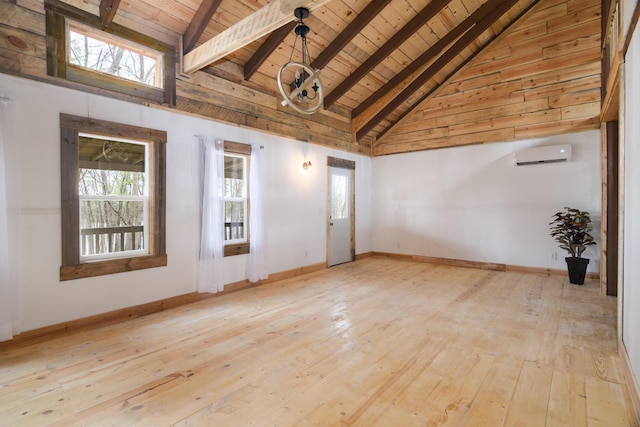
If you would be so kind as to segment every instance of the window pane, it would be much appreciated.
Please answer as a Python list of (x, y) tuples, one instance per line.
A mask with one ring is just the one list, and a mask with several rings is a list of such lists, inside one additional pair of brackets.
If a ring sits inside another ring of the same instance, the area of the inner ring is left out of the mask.
[(109, 195), (128, 196), (144, 196), (145, 178), (144, 173), (127, 172), (108, 170), (84, 169), (80, 169), (79, 192), (80, 195), (103, 196)]
[(225, 240), (246, 240), (245, 229), (245, 222), (246, 204), (244, 200), (234, 201), (226, 201), (225, 202)]
[(225, 179), (225, 197), (245, 197), (245, 185), (244, 180), (238, 179)]
[(331, 219), (348, 219), (348, 179), (346, 176), (332, 175), (331, 183), (332, 187), (332, 193), (333, 197), (331, 201)]
[[(68, 58), (69, 63), (132, 81), (158, 87), (162, 87), (162, 79), (156, 77), (157, 70), (161, 70), (159, 54), (155, 55), (149, 50), (142, 47), (135, 49), (124, 45), (117, 45), (115, 40), (111, 43), (94, 38), (82, 32), (77, 24), (69, 29)], [(143, 53), (144, 49), (150, 53)]]
[(80, 135), (79, 153), (80, 173), (78, 190), (80, 195), (104, 196), (108, 195), (121, 196), (143, 196), (146, 191), (145, 172), (146, 144), (109, 140), (89, 135)]
[(81, 252), (82, 256), (144, 249), (144, 200), (81, 200), (80, 204), (81, 240)]
[(81, 256), (110, 254), (119, 252), (146, 250), (145, 217), (148, 213), (147, 208), (147, 191), (145, 165), (146, 161), (146, 144), (105, 138), (94, 135), (82, 134), (79, 137), (79, 178), (78, 191), (80, 198), (80, 212)]
[(225, 154), (224, 159), (225, 191), (225, 221), (224, 238), (227, 243), (241, 243), (248, 241), (247, 210), (248, 203), (247, 198), (247, 157), (240, 154)]
[(245, 158), (225, 155), (225, 197), (246, 197), (245, 165)]

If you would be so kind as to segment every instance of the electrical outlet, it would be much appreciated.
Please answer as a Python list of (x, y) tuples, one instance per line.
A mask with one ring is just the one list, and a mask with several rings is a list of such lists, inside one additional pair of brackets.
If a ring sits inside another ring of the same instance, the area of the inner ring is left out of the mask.
[(556, 261), (558, 260), (558, 256), (557, 252), (553, 252), (551, 253), (550, 254), (550, 259)]

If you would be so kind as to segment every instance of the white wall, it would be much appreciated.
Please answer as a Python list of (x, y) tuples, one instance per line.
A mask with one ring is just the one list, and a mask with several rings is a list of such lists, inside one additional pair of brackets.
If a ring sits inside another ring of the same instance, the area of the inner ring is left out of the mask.
[[(624, 186), (622, 206), (624, 210), (623, 233), (623, 250), (622, 293), (622, 336), (637, 383), (640, 383), (640, 310), (640, 263), (640, 186), (640, 146), (638, 142), (640, 138), (640, 124), (638, 120), (638, 112), (640, 108), (640, 84), (638, 77), (640, 70), (640, 45), (639, 34), (634, 35), (625, 59), (624, 103), (623, 136), (624, 150), (623, 148), (624, 175), (621, 180)], [(627, 10), (630, 15), (633, 10)]]
[[(357, 155), (161, 110), (140, 106), (41, 83), (0, 74), (0, 94), (10, 98), (16, 120), (14, 128), (19, 170), (9, 181), (18, 182), (20, 197), (20, 249), (23, 331), (196, 291), (196, 267), (199, 237), (197, 187), (197, 146), (193, 135), (204, 134), (239, 142), (265, 145), (266, 207), (268, 270), (272, 273), (324, 262), (326, 257), (326, 159), (328, 155), (356, 161), (356, 252), (370, 252), (370, 236), (371, 158)], [(60, 189), (59, 116), (60, 112), (168, 131), (167, 158), (167, 224), (166, 229), (168, 266), (164, 267), (92, 278), (59, 282), (59, 271), (61, 256), (60, 225)], [(246, 255), (225, 258), (225, 283), (231, 283), (245, 279)], [(304, 160), (311, 160), (314, 166), (313, 173), (303, 173), (301, 167)]]
[[(601, 209), (600, 135), (598, 130), (534, 140), (450, 148), (375, 158), (373, 162), (373, 208), (374, 212), (372, 246), (374, 251), (439, 257), (525, 266), (565, 269), (564, 253), (550, 237), (548, 224), (553, 214), (567, 206), (589, 211), (594, 221), (594, 236), (599, 240)], [(573, 157), (571, 162), (513, 167), (512, 152), (526, 147), (572, 143)], [(591, 259), (588, 271), (599, 271), (599, 245), (590, 247), (583, 255)], [(551, 253), (558, 253), (558, 260), (551, 260)]]
[[(601, 216), (599, 131), (543, 139), (436, 150), (370, 159), (366, 157), (166, 111), (141, 106), (0, 74), (0, 95), (11, 97), (16, 119), (15, 130), (19, 159), (17, 178), (20, 196), (20, 249), (23, 331), (195, 291), (197, 251), (199, 239), (195, 134), (205, 134), (239, 142), (259, 143), (265, 146), (267, 241), (270, 274), (326, 261), (326, 159), (328, 155), (356, 161), (356, 253), (378, 251), (564, 269), (563, 255), (548, 235), (548, 223), (552, 214), (566, 205), (590, 211), (596, 220)], [(59, 116), (60, 112), (164, 130), (168, 131), (167, 160), (167, 267), (64, 282), (59, 282), (60, 236)], [(513, 168), (511, 152), (529, 146), (572, 142), (575, 158), (569, 163)], [(225, 258), (225, 283), (244, 280), (246, 255)], [(593, 247), (585, 254), (591, 258), (590, 271), (599, 271), (599, 248)], [(315, 167), (311, 174), (301, 170), (302, 162), (309, 159)], [(558, 261), (549, 259), (552, 252), (558, 252)], [(593, 233), (599, 237), (599, 223)]]
[(623, 34), (627, 34), (629, 30), (634, 10), (639, 0), (622, 0), (621, 2), (622, 18), (622, 22)]

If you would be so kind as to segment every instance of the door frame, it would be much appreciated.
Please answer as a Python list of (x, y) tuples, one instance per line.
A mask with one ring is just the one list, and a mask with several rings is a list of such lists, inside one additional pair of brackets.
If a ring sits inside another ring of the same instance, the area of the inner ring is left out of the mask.
[(356, 261), (355, 236), (355, 218), (356, 206), (355, 183), (355, 174), (356, 162), (349, 160), (327, 156), (327, 180), (326, 187), (327, 191), (326, 206), (326, 265), (330, 268), (330, 255), (331, 247), (330, 243), (331, 211), (330, 201), (331, 191), (331, 180), (330, 167), (346, 169), (351, 171), (350, 182), (350, 214), (350, 262)]

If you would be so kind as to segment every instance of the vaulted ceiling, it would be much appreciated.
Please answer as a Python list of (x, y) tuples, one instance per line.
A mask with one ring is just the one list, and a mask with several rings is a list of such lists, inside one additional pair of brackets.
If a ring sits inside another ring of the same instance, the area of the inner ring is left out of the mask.
[[(276, 81), (279, 67), (292, 58), (299, 62), (299, 42), (294, 52), (296, 18), (293, 13), (294, 7), (305, 6), (312, 12), (304, 21), (312, 29), (307, 37), (313, 67), (320, 70), (325, 93), (324, 106), (318, 115), (348, 117), (353, 142), (373, 145), (392, 131), (420, 105), (435, 95), (488, 46), (501, 37), (535, 7), (538, 0), (271, 0), (101, 0), (96, 6), (106, 26), (113, 21), (182, 48), (179, 67), (185, 80), (202, 71), (215, 76), (229, 78), (229, 70), (241, 70), (244, 86), (279, 96)], [(583, 12), (572, 19), (597, 23), (599, 11), (594, 9), (596, 2), (589, 0), (539, 0), (555, 13), (563, 5), (565, 14)], [(588, 40), (591, 51), (598, 52), (599, 33), (593, 34), (577, 33), (575, 46)], [(591, 84), (580, 89), (594, 92), (599, 70), (590, 65)], [(66, 0), (72, 5), (82, 6), (83, 0)], [(583, 63), (594, 64), (591, 53)], [(405, 147), (395, 151), (412, 151)], [(539, 33), (528, 37), (540, 37)]]

